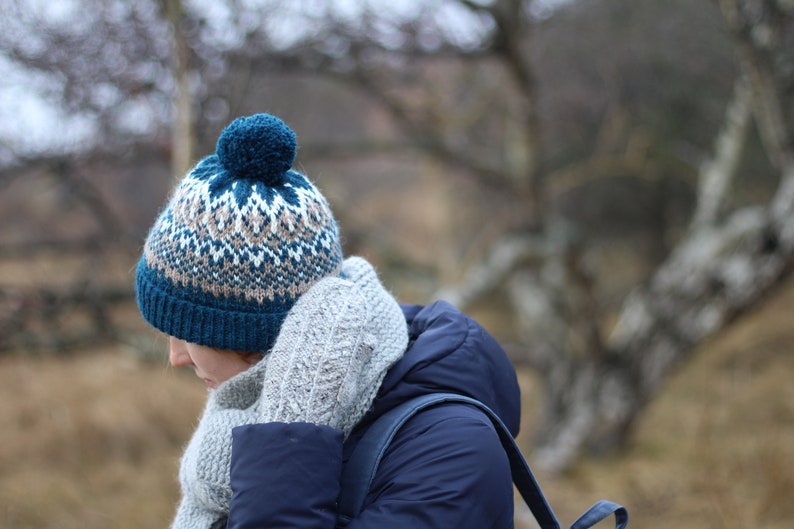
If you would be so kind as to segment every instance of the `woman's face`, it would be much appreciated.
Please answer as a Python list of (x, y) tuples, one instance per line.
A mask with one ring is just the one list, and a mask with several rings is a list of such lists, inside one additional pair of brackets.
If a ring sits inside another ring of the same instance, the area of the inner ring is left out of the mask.
[(203, 379), (208, 387), (216, 388), (222, 383), (248, 368), (260, 359), (262, 355), (240, 353), (232, 351), (222, 350), (187, 342), (173, 337), (169, 337), (169, 362), (175, 367), (191, 366), (198, 377)]

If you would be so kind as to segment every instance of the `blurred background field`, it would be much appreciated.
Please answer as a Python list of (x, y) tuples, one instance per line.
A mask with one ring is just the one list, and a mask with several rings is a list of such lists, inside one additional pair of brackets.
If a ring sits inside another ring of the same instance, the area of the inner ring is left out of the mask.
[[(178, 459), (201, 410), (206, 390), (192, 374), (167, 367), (164, 340), (143, 323), (134, 303), (134, 270), (147, 230), (175, 182), (195, 161), (213, 151), (218, 131), (235, 116), (265, 111), (277, 114), (295, 129), (300, 144), (296, 166), (322, 188), (341, 226), (346, 254), (362, 254), (377, 266), (385, 283), (405, 302), (424, 303), (442, 296), (469, 312), (499, 339), (516, 365), (524, 392), (524, 425), (520, 441), (554, 507), (566, 525), (598, 498), (614, 499), (630, 507), (633, 527), (781, 528), (794, 526), (794, 354), (794, 282), (794, 3), (782, 0), (469, 0), (326, 2), (270, 0), (73, 0), (56, 2), (0, 1), (0, 227), (0, 528), (166, 527), (175, 509)], [(533, 527), (519, 508), (517, 526)]]
[[(561, 521), (568, 524), (591, 503), (603, 497), (624, 503), (631, 510), (631, 527), (704, 529), (757, 527), (787, 529), (794, 519), (791, 491), (794, 486), (794, 356), (791, 352), (794, 332), (789, 320), (794, 306), (794, 284), (789, 284), (780, 294), (736, 324), (727, 334), (703, 346), (695, 359), (674, 376), (638, 424), (635, 437), (625, 453), (603, 459), (585, 458), (561, 476), (549, 476), (538, 470), (538, 478)], [(200, 412), (207, 391), (192, 373), (166, 367), (165, 354), (158, 360), (143, 360), (123, 346), (96, 348), (65, 357), (4, 356), (0, 361), (0, 421), (0, 527), (11, 529), (62, 529), (167, 527), (179, 494), (176, 479), (179, 456)], [(527, 439), (537, 425), (532, 418), (537, 393), (531, 373), (520, 372), (526, 410), (520, 442), (530, 458), (532, 451)], [(533, 526), (518, 509), (517, 527)], [(165, 341), (156, 339), (158, 348), (165, 349)]]

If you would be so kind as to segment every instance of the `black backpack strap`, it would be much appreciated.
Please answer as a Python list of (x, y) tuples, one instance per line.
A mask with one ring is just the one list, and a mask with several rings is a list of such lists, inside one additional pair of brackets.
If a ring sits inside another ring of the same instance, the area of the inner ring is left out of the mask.
[(343, 470), (341, 480), (341, 490), (338, 503), (338, 527), (342, 527), (360, 512), (382, 457), (396, 433), (412, 416), (423, 409), (442, 403), (457, 402), (472, 405), (483, 411), (493, 423), (509, 458), (513, 480), (542, 529), (559, 529), (560, 526), (555, 516), (508, 429), (494, 412), (477, 400), (460, 395), (439, 393), (424, 395), (408, 401), (379, 417), (369, 428), (359, 442)]
[[(457, 394), (437, 393), (414, 398), (394, 408), (377, 419), (363, 435), (342, 472), (338, 507), (337, 528), (343, 528), (360, 513), (378, 468), (380, 461), (398, 430), (416, 413), (426, 408), (443, 403), (454, 402), (472, 405), (484, 412), (492, 422), (509, 459), (513, 481), (539, 525), (541, 529), (560, 529), (559, 523), (512, 435), (498, 416), (484, 404), (474, 399)], [(594, 505), (572, 524), (571, 529), (586, 529), (615, 513), (616, 529), (624, 529), (628, 522), (628, 513), (624, 507), (607, 501), (600, 501)]]
[(611, 515), (614, 514), (616, 522), (616, 529), (625, 529), (628, 524), (628, 511), (621, 505), (605, 500), (601, 500), (593, 505), (574, 522), (569, 529), (587, 529)]

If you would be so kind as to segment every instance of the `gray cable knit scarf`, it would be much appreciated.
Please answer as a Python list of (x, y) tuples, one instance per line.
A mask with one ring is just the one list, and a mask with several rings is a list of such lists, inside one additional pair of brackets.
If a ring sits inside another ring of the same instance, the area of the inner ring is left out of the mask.
[[(220, 385), (216, 390), (211, 390), (204, 412), (197, 428), (183, 455), (180, 471), (180, 480), (183, 495), (171, 528), (178, 529), (209, 529), (220, 518), (228, 514), (231, 491), (230, 485), (231, 429), (237, 426), (261, 422), (266, 413), (267, 404), (262, 402), (263, 382), (268, 365), (268, 355), (262, 361)], [(369, 307), (365, 332), (374, 338), (374, 348), (361, 370), (358, 387), (365, 389), (358, 392), (358, 400), (341, 421), (342, 427), (346, 437), (369, 409), (388, 370), (404, 354), (408, 341), (407, 327), (402, 311), (396, 301), (382, 286), (373, 267), (362, 257), (350, 257), (343, 263), (342, 278), (354, 283), (366, 300)]]

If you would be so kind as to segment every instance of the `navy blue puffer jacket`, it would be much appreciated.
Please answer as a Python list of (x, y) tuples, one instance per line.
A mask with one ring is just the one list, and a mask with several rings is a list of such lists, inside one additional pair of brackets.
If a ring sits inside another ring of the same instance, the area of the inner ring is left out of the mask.
[[(498, 414), (514, 435), (519, 431), (520, 397), (515, 371), (501, 347), (480, 325), (443, 301), (425, 307), (403, 306), (409, 326), (410, 344), (405, 356), (388, 372), (371, 410), (344, 444), (340, 430), (303, 423), (271, 423), (235, 427), (231, 467), (232, 499), (227, 527), (237, 529), (330, 529), (334, 528), (341, 467), (367, 427), (375, 418), (409, 398), (428, 393), (453, 392), (479, 399)], [(383, 458), (367, 498), (363, 512), (347, 526), (351, 529), (476, 529), (513, 528), (513, 491), (508, 460), (490, 420), (479, 410), (460, 404), (447, 404), (423, 411), (411, 419), (398, 433)]]

